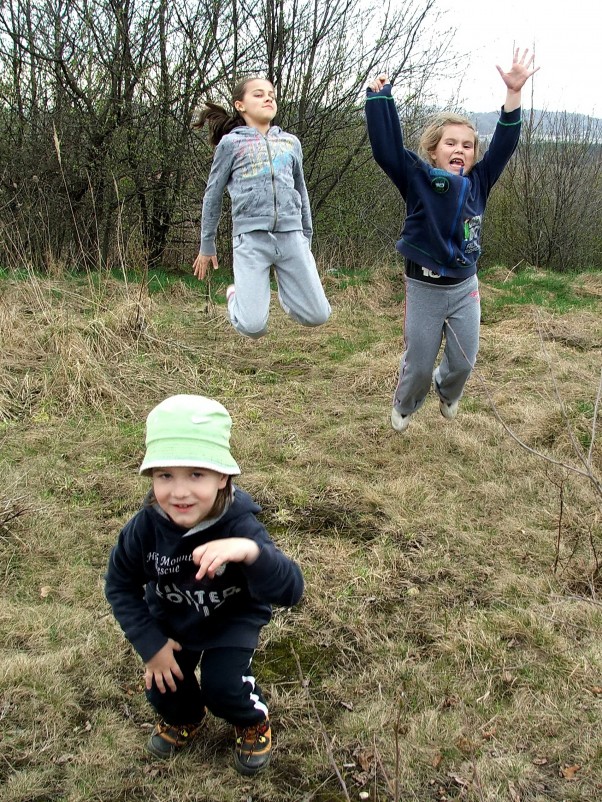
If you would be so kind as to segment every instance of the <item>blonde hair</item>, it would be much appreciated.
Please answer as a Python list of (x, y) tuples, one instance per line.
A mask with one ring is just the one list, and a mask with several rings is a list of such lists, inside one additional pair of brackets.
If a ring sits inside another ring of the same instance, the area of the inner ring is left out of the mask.
[(431, 165), (433, 162), (432, 152), (436, 147), (443, 135), (444, 128), (449, 125), (463, 125), (468, 127), (474, 134), (474, 156), (475, 164), (479, 157), (479, 140), (477, 131), (470, 119), (462, 115), (449, 112), (442, 112), (433, 117), (424, 130), (420, 138), (418, 149), (419, 155)]

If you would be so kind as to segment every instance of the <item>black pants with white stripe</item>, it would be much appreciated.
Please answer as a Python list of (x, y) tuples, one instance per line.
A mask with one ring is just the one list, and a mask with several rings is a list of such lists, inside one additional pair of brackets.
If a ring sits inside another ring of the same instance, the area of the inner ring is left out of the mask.
[[(167, 723), (175, 725), (196, 724), (203, 718), (205, 707), (214, 715), (238, 726), (245, 727), (258, 723), (268, 716), (266, 701), (252, 674), (251, 661), (255, 650), (244, 648), (215, 648), (199, 653), (184, 649), (173, 653), (185, 677), (181, 681), (174, 677), (177, 687), (175, 692), (167, 688), (164, 694), (160, 692), (153, 681), (152, 689), (146, 691), (147, 700)], [(200, 684), (195, 671), (200, 665)]]

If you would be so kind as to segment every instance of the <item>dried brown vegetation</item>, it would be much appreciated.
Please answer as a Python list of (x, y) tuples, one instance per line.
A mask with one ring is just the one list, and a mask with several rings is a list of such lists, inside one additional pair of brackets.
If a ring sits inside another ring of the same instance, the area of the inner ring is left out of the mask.
[[(368, 285), (342, 287), (327, 279), (335, 313), (321, 330), (305, 330), (287, 320), (274, 303), (270, 334), (258, 343), (241, 339), (230, 327), (222, 304), (202, 305), (200, 292), (183, 284), (150, 298), (137, 287), (107, 282), (101, 291), (65, 279), (2, 281), (0, 288), (0, 479), (0, 640), (0, 799), (4, 802), (155, 800), (225, 802), (333, 802), (368, 793), (370, 800), (526, 802), (597, 799), (602, 793), (599, 726), (601, 701), (600, 500), (591, 481), (560, 466), (582, 466), (575, 445), (588, 457), (593, 477), (602, 475), (602, 448), (590, 439), (602, 354), (601, 306), (560, 314), (524, 308), (483, 327), (479, 363), (455, 423), (440, 418), (435, 398), (429, 398), (404, 437), (389, 429), (388, 414), (401, 344), (401, 303), (392, 299), (399, 281), (383, 271)], [(144, 415), (162, 398), (174, 392), (198, 392), (216, 397), (230, 409), (234, 420), (233, 449), (244, 471), (240, 481), (264, 507), (264, 520), (277, 542), (303, 565), (308, 588), (299, 608), (277, 614), (265, 633), (255, 667), (270, 700), (276, 738), (273, 766), (252, 783), (238, 776), (230, 764), (231, 734), (225, 723), (211, 719), (199, 745), (166, 766), (150, 759), (143, 748), (153, 717), (142, 694), (140, 665), (113, 620), (102, 593), (102, 577), (110, 546), (146, 490), (136, 471), (142, 454)], [(562, 464), (548, 464), (507, 436), (491, 407), (524, 443)], [(601, 280), (584, 276), (577, 289), (585, 297), (599, 299)], [(485, 302), (496, 294), (484, 284)]]

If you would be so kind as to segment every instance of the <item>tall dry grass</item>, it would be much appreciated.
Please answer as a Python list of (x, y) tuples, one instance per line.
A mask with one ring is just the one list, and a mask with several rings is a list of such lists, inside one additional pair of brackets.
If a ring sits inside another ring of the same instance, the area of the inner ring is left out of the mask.
[[(200, 303), (200, 293), (181, 284), (150, 298), (137, 286), (105, 281), (101, 289), (63, 278), (0, 282), (0, 553), (1, 557), (0, 798), (3, 802), (179, 800), (278, 802), (355, 799), (452, 800), (528, 802), (594, 800), (602, 794), (600, 727), (601, 694), (600, 500), (590, 480), (561, 466), (581, 465), (574, 443), (589, 457), (592, 476), (602, 475), (601, 447), (590, 445), (602, 345), (600, 306), (561, 314), (529, 308), (508, 312), (483, 328), (480, 359), (455, 423), (445, 422), (431, 396), (404, 437), (390, 430), (388, 416), (401, 344), (402, 320), (397, 277), (382, 271), (368, 284), (343, 288), (333, 276), (326, 280), (334, 311), (330, 323), (316, 331), (299, 328), (274, 307), (268, 336), (257, 343), (240, 338), (229, 326), (222, 303)], [(239, 777), (230, 764), (231, 734), (225, 723), (211, 719), (199, 745), (165, 765), (152, 760), (143, 748), (154, 718), (143, 697), (140, 665), (113, 620), (102, 593), (103, 568), (120, 526), (134, 513), (146, 489), (136, 470), (143, 452), (143, 422), (149, 408), (177, 391), (214, 395), (230, 409), (234, 420), (233, 449), (244, 471), (239, 482), (259, 500), (272, 536), (303, 566), (308, 590), (297, 609), (277, 612), (256, 657), (256, 670), (270, 701), (276, 742), (271, 770), (252, 781)], [(561, 464), (548, 463), (521, 448), (501, 426), (491, 406), (522, 442)], [(600, 279), (579, 280), (578, 292), (599, 299)]]

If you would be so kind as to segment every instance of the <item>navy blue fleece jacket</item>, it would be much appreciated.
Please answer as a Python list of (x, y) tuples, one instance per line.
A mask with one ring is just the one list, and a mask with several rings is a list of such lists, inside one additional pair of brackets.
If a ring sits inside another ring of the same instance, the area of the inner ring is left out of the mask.
[(518, 144), (520, 134), (521, 108), (508, 112), (502, 111), (488, 150), (465, 177), (432, 166), (404, 146), (399, 118), (391, 92), (391, 85), (387, 83), (379, 93), (368, 89), (365, 107), (368, 132), (375, 160), (397, 187), (406, 203), (406, 217), (401, 236), (396, 246), (397, 250), (408, 259), (442, 276), (465, 278), (477, 273), (477, 262), (481, 249), (480, 239), (482, 221), (488, 196)]
[[(114, 614), (126, 636), (146, 663), (172, 638), (189, 650), (200, 651), (213, 647), (256, 648), (260, 630), (271, 619), (272, 605), (293, 606), (301, 597), (304, 585), (300, 567), (277, 548), (256, 516), (260, 508), (245, 491), (235, 487), (234, 499), (222, 516), (204, 527), (196, 527), (189, 532), (174, 523), (154, 506), (144, 506), (123, 528), (111, 553), (105, 579), (105, 592)], [(259, 544), (260, 554), (252, 565), (234, 562), (228, 563), (222, 573), (211, 579), (206, 576), (201, 581), (194, 579), (198, 569), (192, 560), (192, 552), (198, 546), (210, 541), (229, 537), (247, 537)]]

